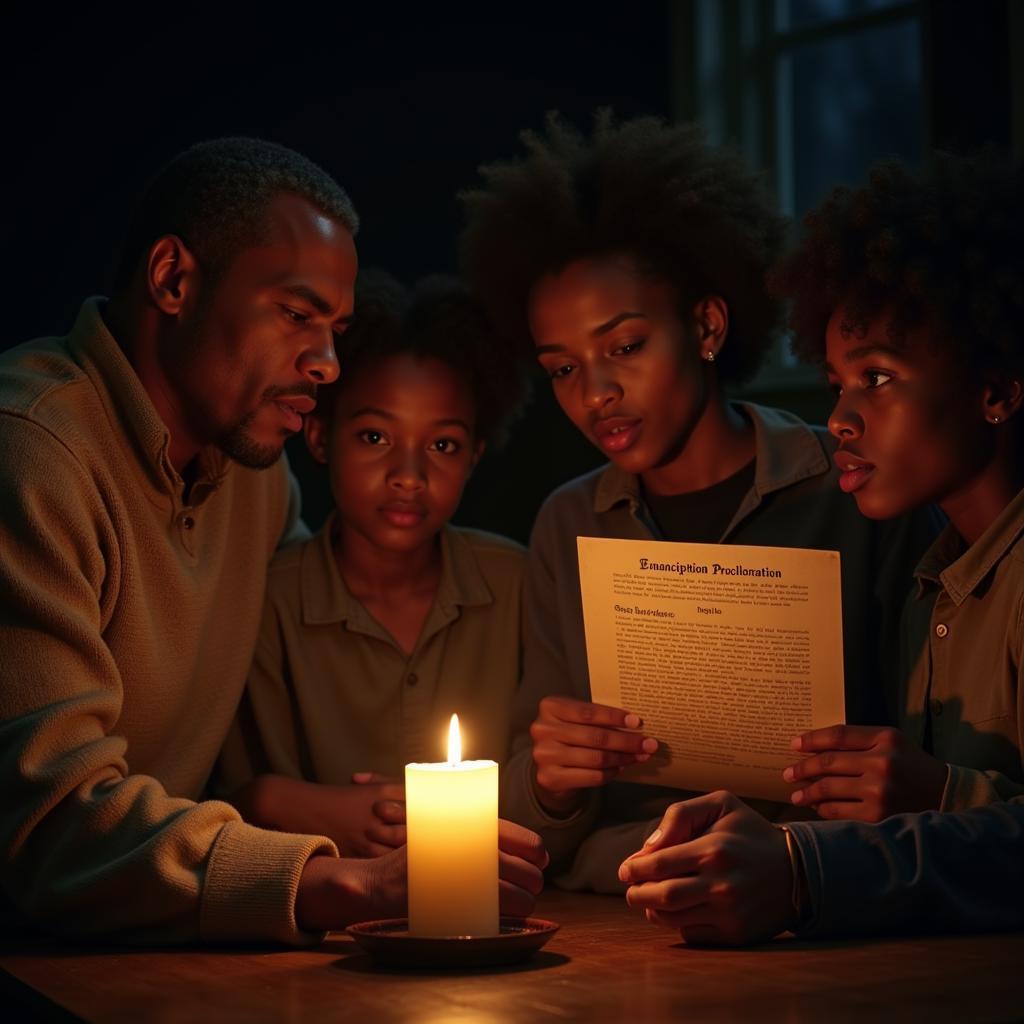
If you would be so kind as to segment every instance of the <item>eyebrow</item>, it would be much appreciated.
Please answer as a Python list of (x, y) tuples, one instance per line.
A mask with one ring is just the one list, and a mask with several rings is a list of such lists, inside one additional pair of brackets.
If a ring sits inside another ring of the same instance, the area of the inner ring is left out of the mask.
[[(301, 284), (284, 285), (283, 290), (309, 303), (322, 315), (327, 316), (333, 311), (330, 303), (311, 287)], [(351, 314), (347, 316), (338, 318), (335, 322), (339, 324), (350, 324), (354, 318)]]
[[(894, 346), (878, 343), (871, 343), (851, 349), (844, 354), (843, 361), (848, 364), (873, 355), (884, 355), (905, 358), (906, 352)], [(826, 372), (835, 372), (834, 366), (827, 360), (824, 365)]]
[[(397, 419), (395, 415), (377, 407), (365, 406), (357, 409), (352, 412), (350, 419), (355, 419), (361, 416), (368, 415), (374, 415), (389, 420)], [(459, 426), (471, 435), (473, 431), (467, 422), (459, 418), (448, 418), (435, 421), (432, 426), (436, 427), (451, 426)]]
[[(618, 314), (606, 322), (595, 327), (591, 333), (599, 338), (613, 330), (623, 322), (632, 319), (645, 319), (646, 315), (640, 312), (632, 311), (625, 311)], [(564, 351), (567, 346), (556, 344), (536, 346), (535, 353), (539, 355), (548, 353)]]
[(365, 406), (354, 410), (351, 414), (350, 419), (354, 419), (366, 415), (374, 415), (391, 420), (395, 419), (393, 414), (377, 407)]

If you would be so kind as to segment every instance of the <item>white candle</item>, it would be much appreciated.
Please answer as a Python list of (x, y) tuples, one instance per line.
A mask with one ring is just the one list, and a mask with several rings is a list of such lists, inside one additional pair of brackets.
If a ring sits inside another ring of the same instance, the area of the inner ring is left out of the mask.
[(406, 764), (406, 791), (409, 933), (422, 936), (493, 935), (499, 934), (498, 864), (498, 764), (493, 761), (462, 761), (457, 715), (452, 715), (447, 763)]

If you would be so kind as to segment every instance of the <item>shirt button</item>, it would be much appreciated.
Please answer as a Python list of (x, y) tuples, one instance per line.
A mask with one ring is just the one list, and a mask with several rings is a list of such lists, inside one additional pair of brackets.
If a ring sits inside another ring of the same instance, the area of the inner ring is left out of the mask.
[(415, 686), (418, 681), (418, 676), (414, 673), (410, 673), (407, 677), (406, 683), (410, 686)]
[(931, 702), (931, 712), (934, 717), (940, 717), (943, 711), (943, 704), (941, 700), (937, 699), (933, 699)]
[(948, 627), (945, 623), (940, 623), (936, 625), (935, 630), (936, 635), (940, 638), (946, 637), (949, 631)]

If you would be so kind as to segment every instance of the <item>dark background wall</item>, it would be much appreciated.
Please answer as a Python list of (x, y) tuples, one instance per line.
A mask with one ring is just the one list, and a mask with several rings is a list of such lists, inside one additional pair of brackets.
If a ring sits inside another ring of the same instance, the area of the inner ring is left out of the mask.
[[(673, 82), (678, 80), (680, 3), (646, 0), (627, 5), (566, 3), (494, 5), (431, 5), (427, 14), (387, 5), (282, 5), (266, 12), (253, 5), (228, 14), (208, 7), (149, 8), (145, 16), (115, 17), (100, 10), (57, 16), (50, 11), (21, 15), (5, 25), (0, 64), (7, 157), (0, 262), (7, 300), (0, 348), (70, 327), (82, 297), (107, 290), (129, 211), (150, 173), (194, 140), (227, 134), (252, 134), (288, 144), (322, 164), (347, 186), (363, 219), (358, 244), (362, 265), (384, 266), (408, 282), (427, 272), (454, 270), (459, 215), (455, 191), (474, 182), (477, 164), (513, 153), (520, 128), (539, 125), (545, 111), (555, 108), (582, 124), (596, 107), (610, 104), (622, 116), (649, 113), (673, 115)], [(552, 487), (601, 460), (559, 414), (543, 386), (506, 452), (484, 460), (469, 487), (458, 519), (525, 539), (536, 508)], [(938, 68), (931, 115), (950, 139), (992, 121), (1003, 131), (1010, 106), (1009, 61), (993, 61), (1005, 47), (1006, 4), (1001, 0), (935, 5), (932, 69)], [(295, 443), (288, 448), (305, 487), (309, 523), (317, 525), (328, 507), (323, 482)], [(958, 31), (964, 16), (972, 31)]]

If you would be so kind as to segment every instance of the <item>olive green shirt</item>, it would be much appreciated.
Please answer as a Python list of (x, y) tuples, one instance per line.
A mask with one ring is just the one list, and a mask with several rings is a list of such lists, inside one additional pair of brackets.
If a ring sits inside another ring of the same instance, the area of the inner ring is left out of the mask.
[(337, 566), (331, 539), (332, 518), (315, 538), (280, 553), (271, 565), (262, 623), (245, 695), (222, 755), (216, 785), (227, 793), (259, 774), (270, 772), (322, 783), (347, 784), (355, 771), (373, 771), (401, 779), (407, 762), (445, 760), (450, 714), (458, 712), (463, 733), (463, 758), (505, 760), (511, 705), (520, 678), (521, 586), (525, 551), (515, 542), (484, 532), (447, 526), (441, 533), (442, 573), (435, 600), (412, 654), (406, 654), (349, 590)]
[(1024, 692), (1020, 685), (1024, 652), (1024, 491), (1020, 492), (976, 543), (967, 548), (952, 526), (947, 527), (923, 557), (916, 570), (917, 587), (907, 600), (902, 625), (903, 695), (900, 726), (913, 739), (950, 766), (940, 810), (957, 810), (998, 801), (1024, 800)]

